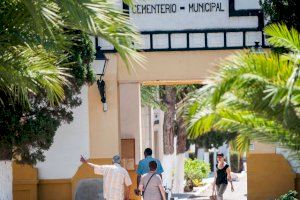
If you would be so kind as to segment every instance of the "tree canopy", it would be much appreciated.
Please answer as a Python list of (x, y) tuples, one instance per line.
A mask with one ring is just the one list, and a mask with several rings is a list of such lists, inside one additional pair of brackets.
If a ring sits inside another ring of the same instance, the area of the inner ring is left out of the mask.
[[(136, 51), (133, 45), (139, 42), (137, 31), (129, 24), (128, 17), (110, 1), (104, 0), (84, 0), (80, 1), (68, 0), (33, 1), (21, 0), (5, 0), (0, 2), (0, 115), (0, 160), (15, 160), (22, 163), (34, 164), (45, 159), (43, 153), (50, 148), (56, 131), (62, 123), (70, 123), (73, 119), (72, 109), (80, 105), (81, 101), (78, 95), (83, 85), (93, 83), (95, 77), (90, 65), (94, 58), (94, 47), (88, 36), (99, 36), (112, 44), (129, 68), (133, 60), (139, 62), (143, 59)], [(131, 4), (130, 0), (124, 2)]]
[(286, 24), (289, 28), (293, 27), (300, 31), (300, 17), (298, 9), (300, 6), (300, 1), (296, 0), (260, 0), (260, 3), (264, 12), (265, 16), (271, 21), (268, 22), (273, 23), (282, 23)]

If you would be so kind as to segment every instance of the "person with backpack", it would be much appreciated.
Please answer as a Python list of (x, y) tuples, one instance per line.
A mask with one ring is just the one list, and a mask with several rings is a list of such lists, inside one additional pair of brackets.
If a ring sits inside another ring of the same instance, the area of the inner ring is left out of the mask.
[(139, 186), (139, 190), (142, 194), (143, 198), (143, 200), (166, 200), (166, 196), (165, 191), (162, 185), (162, 181), (161, 176), (156, 173), (157, 168), (157, 164), (156, 161), (150, 161), (149, 163), (149, 167), (150, 171), (144, 175), (142, 177)]

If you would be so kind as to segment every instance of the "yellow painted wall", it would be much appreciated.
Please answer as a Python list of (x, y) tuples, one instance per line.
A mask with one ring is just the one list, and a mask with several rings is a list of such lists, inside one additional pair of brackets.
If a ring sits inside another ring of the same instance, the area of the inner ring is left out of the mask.
[[(14, 200), (72, 200), (72, 196), (74, 197), (75, 195), (77, 184), (81, 179), (92, 178), (102, 178), (102, 176), (94, 174), (93, 169), (85, 164), (81, 165), (75, 175), (70, 179), (57, 179), (37, 180), (37, 169), (27, 165), (19, 165), (13, 164), (13, 171), (14, 183), (13, 192)], [(134, 190), (136, 187), (136, 175), (135, 171), (129, 171), (130, 176), (133, 183), (130, 194), (130, 199), (140, 199), (134, 195)], [(107, 164), (112, 164), (111, 159), (105, 158), (107, 159), (91, 159), (88, 161), (100, 165)]]
[[(82, 164), (78, 169), (78, 170), (74, 176), (70, 179), (54, 179), (40, 180), (39, 183), (38, 191), (39, 195), (39, 199), (44, 200), (71, 200), (75, 195), (77, 184), (81, 179), (90, 178), (101, 178), (101, 176), (94, 174), (93, 169), (87, 165), (86, 164)], [(88, 161), (97, 164), (111, 164), (111, 159), (91, 159)]]
[(28, 165), (20, 165), (13, 163), (13, 196), (14, 200), (37, 200), (37, 191), (38, 178), (37, 169)]
[(106, 94), (108, 106), (108, 111), (103, 113), (103, 106), (102, 108), (101, 98), (96, 84), (92, 85), (89, 89), (88, 95), (89, 103), (89, 115), (90, 149), (90, 158), (112, 158), (114, 155), (119, 153), (119, 145), (120, 141), (119, 136), (119, 108), (117, 74), (117, 60), (116, 55), (112, 54), (107, 56), (109, 60), (107, 68), (104, 79), (106, 83)]
[(273, 200), (283, 194), (284, 194), (290, 190), (295, 190), (295, 180), (296, 176), (288, 162), (282, 155), (274, 154), (249, 154), (247, 159), (248, 191), (248, 200)]
[(39, 181), (38, 190), (38, 199), (41, 200), (71, 200), (72, 198), (71, 191), (72, 193), (71, 186), (71, 180), (69, 179), (52, 179), (50, 180), (41, 180)]
[(211, 77), (211, 72), (217, 69), (217, 64), (219, 63), (220, 59), (224, 58), (233, 53), (237, 51), (233, 50), (209, 50), (205, 51), (189, 51), (167, 52), (144, 52), (141, 54), (145, 57), (146, 61), (143, 68), (135, 66), (135, 70), (129, 74), (125, 65), (118, 56), (118, 81), (121, 83), (132, 82), (159, 81), (178, 80), (182, 81), (191, 80), (201, 80), (203, 81)]

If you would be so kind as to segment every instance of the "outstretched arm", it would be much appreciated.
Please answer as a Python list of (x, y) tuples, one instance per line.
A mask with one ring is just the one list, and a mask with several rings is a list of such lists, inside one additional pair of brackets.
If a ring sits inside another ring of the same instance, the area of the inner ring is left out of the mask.
[(87, 164), (92, 167), (95, 168), (93, 167), (98, 167), (99, 165), (94, 164), (86, 161), (88, 160), (86, 159), (81, 155), (80, 161), (83, 163)]
[(87, 160), (81, 155), (80, 161), (83, 163), (84, 163), (93, 168), (94, 168), (94, 171), (97, 167), (97, 174), (102, 174), (103, 172), (102, 173), (103, 170), (101, 166), (99, 165), (94, 164), (89, 162), (87, 162)]

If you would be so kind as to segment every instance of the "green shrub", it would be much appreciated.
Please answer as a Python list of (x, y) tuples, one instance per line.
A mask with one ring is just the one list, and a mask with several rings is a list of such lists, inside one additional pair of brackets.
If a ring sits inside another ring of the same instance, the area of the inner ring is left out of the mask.
[(187, 182), (190, 181), (197, 182), (202, 180), (203, 178), (207, 178), (210, 172), (210, 168), (209, 164), (203, 161), (201, 161), (197, 159), (191, 160), (193, 159), (186, 159), (184, 165), (184, 175)]
[(289, 192), (281, 196), (280, 196), (278, 200), (297, 200), (296, 195), (297, 197), (297, 192), (295, 191), (290, 190)]

